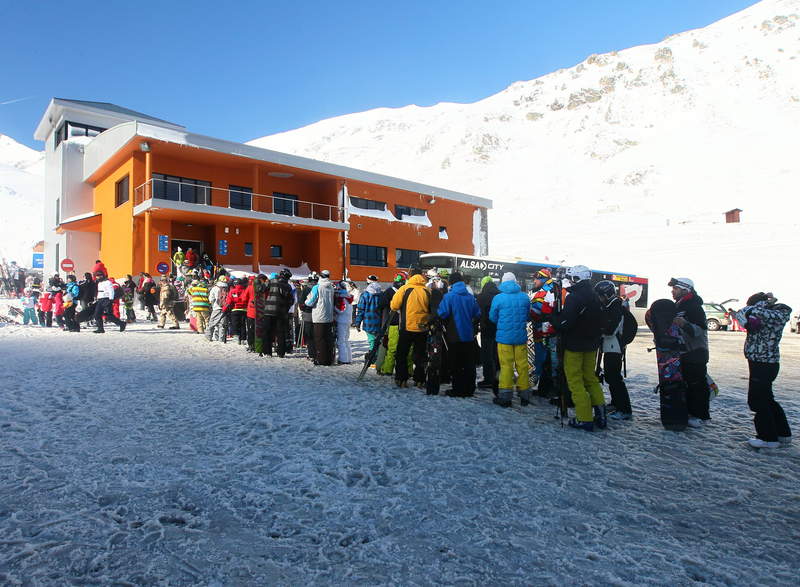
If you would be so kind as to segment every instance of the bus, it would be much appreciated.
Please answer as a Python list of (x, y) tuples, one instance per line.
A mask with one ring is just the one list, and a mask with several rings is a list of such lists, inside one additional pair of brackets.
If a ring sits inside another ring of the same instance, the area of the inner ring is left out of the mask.
[[(450, 273), (457, 271), (463, 275), (465, 281), (475, 292), (479, 291), (481, 278), (490, 275), (499, 279), (508, 271), (514, 274), (523, 290), (529, 293), (533, 291), (533, 281), (536, 274), (542, 268), (549, 268), (555, 278), (566, 269), (566, 267), (540, 262), (533, 262), (518, 260), (506, 260), (447, 253), (426, 253), (419, 256), (419, 267), (424, 270), (434, 269), (439, 270), (445, 269)], [(591, 269), (592, 273), (591, 282), (596, 283), (602, 280), (609, 280), (617, 286), (620, 296), (629, 299), (631, 311), (640, 323), (643, 323), (644, 314), (647, 308), (648, 288), (648, 279), (631, 274), (622, 272)]]

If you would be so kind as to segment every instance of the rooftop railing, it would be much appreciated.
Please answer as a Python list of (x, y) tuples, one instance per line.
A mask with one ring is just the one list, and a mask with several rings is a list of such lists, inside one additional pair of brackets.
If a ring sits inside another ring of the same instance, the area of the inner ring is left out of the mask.
[(344, 211), (342, 207), (321, 203), (300, 200), (289, 195), (274, 195), (257, 194), (247, 191), (214, 187), (208, 182), (196, 181), (192, 183), (165, 179), (150, 179), (134, 189), (134, 207), (150, 199), (173, 201), (210, 207), (220, 207), (239, 210), (283, 215), (289, 217), (303, 218), (334, 222), (344, 222)]

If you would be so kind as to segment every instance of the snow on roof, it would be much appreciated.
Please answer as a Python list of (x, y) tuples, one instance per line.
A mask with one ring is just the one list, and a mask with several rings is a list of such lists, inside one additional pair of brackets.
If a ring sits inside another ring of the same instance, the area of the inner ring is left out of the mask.
[(71, 104), (79, 106), (86, 106), (119, 114), (136, 118), (142, 118), (165, 123), (177, 126), (175, 123), (165, 120), (111, 103), (107, 102), (90, 101), (58, 98), (54, 98), (54, 101), (62, 103)]

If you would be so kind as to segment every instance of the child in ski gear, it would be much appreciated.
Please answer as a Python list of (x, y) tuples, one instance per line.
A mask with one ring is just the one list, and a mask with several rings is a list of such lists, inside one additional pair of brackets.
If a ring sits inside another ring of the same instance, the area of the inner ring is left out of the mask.
[(576, 417), (569, 421), (570, 426), (593, 432), (596, 423), (600, 428), (606, 428), (606, 412), (604, 395), (595, 371), (595, 363), (598, 349), (601, 343), (603, 320), (602, 310), (591, 284), (591, 271), (582, 264), (569, 268), (566, 275), (572, 284), (569, 288), (562, 312), (553, 320), (553, 324), (562, 337), (562, 343), (564, 347), (564, 372), (574, 405)]
[(63, 316), (64, 312), (63, 295), (62, 290), (57, 287), (52, 288), (53, 310), (53, 315), (56, 321), (57, 326), (63, 330), (64, 328), (64, 321)]
[(791, 442), (791, 430), (783, 408), (774, 398), (772, 387), (780, 369), (780, 356), (779, 347), (784, 327), (791, 316), (792, 309), (784, 304), (777, 303), (777, 298), (771, 293), (758, 292), (749, 298), (746, 306), (737, 312), (737, 319), (745, 326), (747, 333), (744, 348), (744, 354), (749, 364), (748, 406), (754, 413), (754, 424), (757, 436), (748, 440), (749, 444), (755, 448), (775, 448), (781, 446), (788, 446)]
[(48, 291), (39, 297), (38, 303), (39, 307), (38, 313), (39, 323), (42, 327), (52, 327), (52, 321), (53, 299), (51, 291)]
[(455, 272), (451, 275), (449, 291), (443, 297), (437, 309), (438, 316), (446, 321), (446, 338), (448, 345), (448, 356), (452, 381), (452, 390), (447, 394), (456, 397), (468, 397), (474, 395), (476, 378), (475, 335), (475, 327), (481, 315), (481, 311), (475, 296), (469, 293), (460, 273)]
[(38, 319), (36, 313), (37, 298), (32, 295), (32, 291), (30, 287), (26, 287), (23, 291), (23, 296), (20, 300), (23, 308), (23, 324), (26, 325), (30, 324), (34, 325), (38, 325)]
[(352, 321), (352, 307), (353, 297), (349, 289), (346, 281), (340, 281), (337, 288), (334, 293), (334, 310), (337, 333), (336, 338), (338, 361), (339, 364), (350, 364), (352, 361), (352, 352), (349, 338)]
[(676, 325), (681, 329), (687, 350), (681, 355), (681, 367), (684, 380), (687, 386), (687, 403), (689, 416), (688, 425), (692, 427), (701, 427), (705, 421), (710, 419), (709, 408), (709, 393), (707, 381), (707, 365), (709, 358), (707, 323), (702, 299), (695, 290), (693, 280), (685, 278), (671, 278), (668, 284), (672, 289), (672, 296), (677, 308)]
[(622, 301), (618, 295), (615, 285), (610, 281), (603, 280), (597, 283), (594, 288), (603, 309), (603, 315), (602, 342), (600, 352), (602, 359), (602, 377), (608, 385), (611, 398), (611, 403), (615, 409), (609, 417), (616, 420), (628, 420), (632, 418), (632, 412), (629, 395), (622, 374), (622, 360), (625, 350), (622, 340), (622, 332), (624, 319)]
[(500, 293), (493, 298), (488, 317), (496, 326), (496, 337), (500, 367), (500, 373), (498, 385), (498, 394), (493, 402), (502, 407), (511, 407), (513, 392), (515, 386), (514, 375), (516, 370), (516, 386), (523, 401), (527, 404), (529, 400), (529, 366), (527, 352), (527, 325), (530, 315), (530, 301), (527, 295), (522, 291), (513, 273), (507, 272), (502, 277), (499, 289)]
[[(399, 312), (399, 334), (396, 353), (400, 357), (405, 357), (413, 346), (413, 361), (414, 365), (413, 380), (418, 387), (423, 387), (425, 382), (425, 365), (427, 333), (427, 328), (430, 315), (430, 293), (425, 286), (426, 281), (419, 270), (415, 270), (406, 284), (399, 288), (392, 298), (389, 309)], [(398, 387), (404, 387), (409, 377), (407, 362), (399, 359), (396, 363), (395, 380)]]

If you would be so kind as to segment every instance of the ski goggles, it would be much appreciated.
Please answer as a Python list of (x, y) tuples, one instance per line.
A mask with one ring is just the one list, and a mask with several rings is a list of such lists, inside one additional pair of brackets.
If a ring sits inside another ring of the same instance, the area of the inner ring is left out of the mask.
[(692, 285), (680, 280), (672, 277), (668, 283), (668, 287), (678, 287), (684, 289), (688, 291), (693, 289)]

